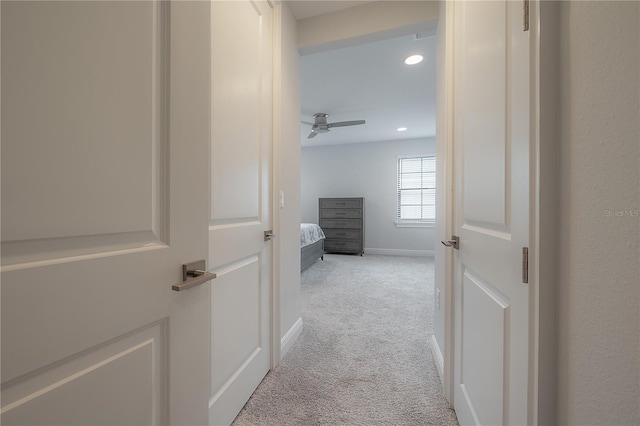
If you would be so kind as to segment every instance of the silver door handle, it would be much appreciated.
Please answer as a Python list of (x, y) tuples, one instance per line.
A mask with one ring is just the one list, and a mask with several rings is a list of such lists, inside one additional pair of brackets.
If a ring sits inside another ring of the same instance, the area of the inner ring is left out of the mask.
[(276, 236), (273, 232), (272, 230), (267, 230), (269, 231), (264, 231), (264, 241), (268, 241), (273, 239), (277, 237)]
[(206, 264), (205, 260), (201, 260), (193, 262), (182, 265), (182, 282), (172, 285), (171, 289), (175, 291), (183, 291), (202, 284), (211, 280), (217, 277), (215, 273), (209, 273), (206, 269)]
[(445, 241), (441, 241), (441, 243), (447, 247), (452, 247), (457, 250), (459, 249), (459, 237), (455, 235), (453, 235), (451, 240)]

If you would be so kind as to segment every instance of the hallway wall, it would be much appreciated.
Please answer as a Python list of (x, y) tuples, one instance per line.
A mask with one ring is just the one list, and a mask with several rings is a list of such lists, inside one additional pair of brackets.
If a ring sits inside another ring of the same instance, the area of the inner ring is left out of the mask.
[(558, 425), (636, 425), (640, 420), (640, 287), (639, 217), (640, 79), (640, 2), (561, 2), (560, 24), (561, 36), (560, 122), (561, 126), (560, 180), (561, 190), (560, 219), (560, 275), (558, 309), (559, 321), (559, 377)]
[(280, 122), (281, 137), (279, 141), (279, 185), (284, 194), (284, 207), (280, 208), (279, 237), (276, 241), (279, 245), (281, 254), (279, 259), (280, 285), (280, 333), (283, 338), (290, 331), (288, 342), (283, 351), (282, 356), (294, 341), (302, 330), (300, 316), (300, 258), (299, 235), (300, 199), (300, 183), (299, 179), (300, 147), (298, 130), (300, 117), (298, 54), (296, 47), (296, 22), (286, 3), (281, 3), (277, 10), (281, 9), (282, 38), (281, 43), (281, 70), (280, 83), (281, 89), (280, 112)]

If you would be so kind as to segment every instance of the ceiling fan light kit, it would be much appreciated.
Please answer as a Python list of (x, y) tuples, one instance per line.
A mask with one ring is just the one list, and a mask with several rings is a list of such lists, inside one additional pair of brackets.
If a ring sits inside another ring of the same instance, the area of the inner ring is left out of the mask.
[(307, 124), (312, 126), (311, 131), (307, 138), (313, 138), (320, 133), (325, 133), (329, 132), (331, 128), (336, 127), (344, 127), (349, 126), (360, 125), (365, 124), (365, 120), (341, 121), (343, 122), (328, 123), (327, 120), (328, 114), (324, 113), (315, 113), (314, 116), (314, 123), (302, 121), (302, 123)]

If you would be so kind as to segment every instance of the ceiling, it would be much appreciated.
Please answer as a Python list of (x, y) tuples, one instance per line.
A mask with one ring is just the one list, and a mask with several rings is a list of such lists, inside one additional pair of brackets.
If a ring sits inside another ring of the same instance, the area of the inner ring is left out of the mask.
[[(365, 119), (366, 124), (357, 126), (335, 128), (312, 139), (306, 139), (312, 127), (301, 123), (300, 139), (303, 147), (419, 138), (435, 136), (435, 77), (436, 37), (432, 36), (416, 40), (415, 34), (303, 56), (300, 60), (301, 98), (301, 120), (313, 122), (313, 113), (328, 113), (328, 123)], [(325, 2), (301, 1), (292, 6), (295, 16), (308, 17), (359, 5), (366, 2), (323, 1)], [(409, 66), (403, 63), (406, 56), (421, 53), (425, 58), (420, 64)], [(407, 127), (403, 133), (395, 130), (400, 127)]]
[(347, 1), (339, 0), (329, 1), (325, 0), (321, 1), (313, 0), (294, 0), (287, 2), (294, 16), (298, 20), (305, 19), (310, 17), (317, 16), (369, 3), (372, 1)]

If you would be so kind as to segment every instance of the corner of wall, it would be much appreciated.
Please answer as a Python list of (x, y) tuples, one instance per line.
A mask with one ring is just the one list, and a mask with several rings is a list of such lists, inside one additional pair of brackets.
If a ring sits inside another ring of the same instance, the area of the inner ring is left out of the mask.
[(559, 278), (558, 261), (559, 227), (560, 213), (558, 207), (560, 200), (559, 180), (560, 132), (558, 119), (559, 113), (560, 52), (559, 41), (560, 24), (559, 20), (560, 6), (557, 2), (539, 2), (539, 69), (539, 129), (540, 133), (538, 138), (539, 150), (537, 170), (539, 195), (537, 210), (539, 214), (535, 237), (536, 269), (538, 276), (536, 280), (539, 311), (536, 313), (538, 325), (537, 342), (537, 367), (535, 380), (537, 380), (537, 411), (534, 416), (538, 424), (546, 425), (557, 424), (558, 376), (558, 286)]

